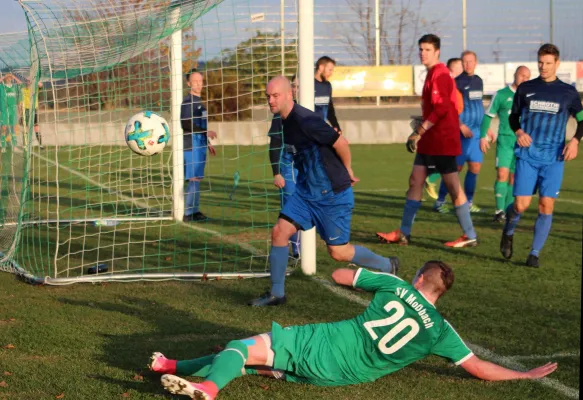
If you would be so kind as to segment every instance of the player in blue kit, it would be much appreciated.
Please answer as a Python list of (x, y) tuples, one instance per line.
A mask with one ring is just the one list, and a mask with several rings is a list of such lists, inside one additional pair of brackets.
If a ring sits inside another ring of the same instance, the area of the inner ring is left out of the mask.
[[(285, 147), (283, 143), (283, 124), (280, 114), (274, 114), (268, 134), (270, 138), (269, 153), (270, 160), (274, 177), (274, 185), (280, 189), (281, 201), (281, 208), (295, 191), (297, 176), (298, 172), (294, 165), (292, 149)], [(297, 260), (300, 255), (300, 233), (298, 232), (290, 238), (292, 250), (292, 257)], [(291, 79), (293, 99), (297, 99), (297, 92), (299, 83), (295, 74)]]
[[(523, 83), (517, 88), (509, 120), (510, 126), (517, 138), (515, 153), (517, 157), (514, 188), (515, 201), (506, 208), (507, 217), (500, 245), (501, 254), (508, 260), (512, 257), (514, 231), (523, 212), (529, 207), (533, 195), (538, 189), (539, 197), (539, 214), (535, 224), (531, 251), (525, 263), (530, 267), (539, 267), (539, 256), (550, 231), (555, 200), (559, 194), (564, 172), (564, 162), (576, 158), (580, 141), (583, 136), (583, 109), (578, 92), (574, 87), (558, 79), (556, 74), (560, 63), (559, 49), (554, 44), (544, 44), (538, 51), (538, 65), (540, 77)], [(570, 115), (577, 119), (577, 129), (573, 138), (565, 146), (566, 126)]]
[(329, 80), (333, 73), (336, 62), (332, 58), (325, 56), (318, 58), (316, 63), (315, 80), (314, 84), (315, 96), (314, 100), (315, 108), (315, 112), (319, 114), (323, 119), (328, 121), (335, 131), (342, 135), (342, 131), (337, 120), (332, 99), (332, 86)]
[(183, 130), (184, 176), (188, 183), (185, 193), (185, 209), (183, 222), (196, 222), (206, 221), (207, 217), (199, 210), (200, 198), (200, 183), (204, 176), (208, 149), (211, 155), (216, 155), (215, 150), (207, 140), (217, 138), (215, 131), (208, 131), (207, 111), (202, 102), (201, 93), (204, 81), (201, 73), (191, 70), (186, 76), (187, 84), (191, 90), (184, 99), (181, 106), (181, 126)]
[[(463, 100), (463, 110), (460, 116), (460, 130), (462, 142), (462, 154), (457, 157), (458, 172), (462, 169), (464, 164), (468, 163), (468, 170), (465, 177), (464, 184), (464, 190), (470, 204), (470, 212), (479, 212), (480, 210), (473, 202), (473, 198), (475, 193), (477, 182), (477, 177), (480, 171), (483, 158), (483, 154), (480, 148), (480, 127), (484, 116), (483, 95), (483, 82), (481, 78), (474, 73), (477, 63), (477, 55), (472, 51), (464, 51), (461, 56), (464, 72), (455, 78), (457, 89), (462, 94)], [(434, 206), (435, 210), (441, 212), (448, 212), (447, 207), (445, 205), (445, 198), (447, 194), (447, 189), (443, 181), (440, 187), (439, 196)]]
[(284, 206), (272, 231), (272, 244), (269, 256), (272, 289), (257, 299), (253, 300), (248, 304), (256, 306), (278, 305), (286, 302), (284, 286), (288, 254), (288, 239), (299, 230), (308, 230), (315, 226), (321, 237), (326, 243), (330, 256), (337, 261), (349, 262), (359, 265), (395, 273), (398, 267), (398, 260), (394, 258), (384, 258), (361, 246), (356, 246), (349, 243), (351, 218), (354, 205), (354, 196), (351, 186), (358, 181), (351, 168), (351, 155), (347, 140), (332, 128), (316, 113), (294, 103), (291, 84), (287, 78), (279, 76), (271, 80), (267, 86), (266, 93), (271, 112), (280, 114), (282, 120), (284, 145), (293, 153), (294, 164), (298, 170), (296, 189)]

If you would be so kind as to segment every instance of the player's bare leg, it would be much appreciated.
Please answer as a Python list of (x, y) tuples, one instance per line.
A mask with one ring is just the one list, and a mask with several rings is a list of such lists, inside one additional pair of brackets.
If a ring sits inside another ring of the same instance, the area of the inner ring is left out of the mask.
[[(218, 393), (222, 389), (231, 381), (243, 375), (246, 366), (263, 367), (256, 372), (261, 375), (282, 378), (282, 372), (272, 370), (274, 359), (274, 353), (272, 349), (270, 334), (264, 334), (241, 340), (235, 340), (228, 343), (223, 351), (214, 356), (202, 383), (196, 384), (172, 374), (166, 374), (161, 377), (162, 386), (172, 394), (188, 396), (193, 399), (214, 400)], [(176, 373), (180, 373), (180, 368), (176, 368)], [(181, 365), (179, 360), (176, 364)]]
[(383, 232), (377, 232), (377, 238), (382, 242), (403, 245), (408, 245), (410, 241), (411, 228), (417, 211), (420, 208), (423, 190), (428, 171), (426, 166), (420, 165), (414, 165), (409, 179), (409, 188), (407, 192), (405, 205), (400, 228), (394, 231), (385, 233)]
[(445, 184), (452, 199), (457, 217), (464, 234), (456, 240), (444, 243), (448, 247), (460, 248), (463, 247), (475, 247), (478, 242), (476, 233), (474, 229), (470, 214), (470, 205), (461, 184), (458, 173), (442, 174), (442, 179)]

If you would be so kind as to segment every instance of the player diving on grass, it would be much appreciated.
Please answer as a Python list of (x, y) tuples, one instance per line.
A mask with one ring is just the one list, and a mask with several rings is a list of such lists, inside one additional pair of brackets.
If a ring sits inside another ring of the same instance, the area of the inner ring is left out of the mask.
[[(509, 124), (509, 117), (511, 110), (515, 93), (518, 86), (524, 82), (530, 80), (530, 70), (525, 66), (519, 66), (515, 71), (513, 84), (497, 91), (493, 97), (484, 117), (482, 122), (480, 136), (480, 149), (485, 154), (490, 147), (490, 142), (496, 141), (496, 165), (497, 175), (494, 187), (496, 209), (494, 215), (494, 221), (500, 222), (504, 222), (506, 208), (514, 201), (513, 192), (515, 165), (516, 158), (514, 152), (516, 137)], [(497, 139), (490, 129), (491, 120), (496, 117), (500, 118)]]
[(409, 186), (400, 228), (388, 233), (377, 232), (378, 239), (384, 242), (409, 245), (412, 226), (417, 212), (421, 205), (423, 187), (427, 176), (436, 171), (440, 173), (454, 204), (456, 215), (463, 231), (463, 235), (454, 241), (446, 242), (445, 246), (454, 248), (476, 246), (478, 242), (470, 214), (470, 206), (459, 180), (456, 158), (461, 152), (458, 111), (456, 107), (457, 93), (454, 82), (446, 66), (439, 62), (440, 46), (440, 38), (429, 33), (418, 40), (421, 63), (426, 66), (428, 70), (422, 93), (422, 106), (423, 120), (409, 137), (406, 148), (411, 152), (417, 152), (409, 181)]
[[(282, 209), (287, 201), (295, 191), (298, 172), (293, 160), (293, 148), (286, 147), (283, 143), (283, 126), (281, 116), (277, 113), (273, 116), (268, 135), (270, 138), (269, 153), (270, 161), (274, 178), (274, 184), (280, 191), (280, 203)], [(300, 233), (298, 232), (290, 237), (292, 257), (297, 260), (300, 255)], [(293, 100), (297, 99), (297, 93), (299, 86), (299, 82), (295, 74), (291, 80)]]
[[(455, 78), (457, 89), (462, 95), (464, 105), (463, 111), (460, 115), (460, 123), (459, 128), (462, 146), (462, 154), (455, 159), (460, 173), (465, 163), (469, 166), (464, 180), (464, 190), (469, 203), (471, 212), (481, 212), (480, 208), (473, 204), (473, 200), (477, 183), (477, 179), (483, 159), (483, 154), (479, 146), (480, 128), (484, 114), (483, 97), (483, 80), (474, 72), (478, 62), (476, 53), (468, 50), (463, 52), (461, 57), (463, 66), (463, 72)], [(439, 195), (434, 205), (434, 210), (443, 213), (449, 212), (445, 200), (448, 190), (443, 181), (440, 186)]]
[(191, 70), (186, 76), (187, 85), (190, 89), (189, 93), (184, 99), (181, 106), (181, 126), (184, 132), (183, 137), (184, 168), (185, 174), (184, 178), (189, 182), (185, 192), (185, 209), (183, 222), (202, 222), (208, 219), (199, 209), (200, 201), (200, 184), (204, 176), (207, 157), (207, 148), (211, 155), (216, 155), (216, 151), (208, 140), (217, 138), (216, 132), (208, 130), (208, 124), (207, 111), (202, 102), (201, 94), (204, 81), (201, 73)]
[(351, 165), (351, 153), (347, 140), (333, 129), (316, 113), (294, 103), (291, 84), (287, 78), (280, 76), (271, 80), (267, 86), (266, 93), (271, 112), (280, 114), (283, 127), (283, 144), (293, 155), (293, 162), (298, 171), (295, 191), (287, 200), (272, 231), (272, 243), (269, 256), (271, 283), (271, 290), (259, 298), (249, 302), (249, 305), (258, 306), (278, 305), (286, 302), (284, 286), (288, 256), (288, 242), (291, 236), (301, 230), (308, 230), (315, 226), (322, 239), (326, 242), (329, 254), (335, 261), (348, 262), (388, 272), (395, 272), (398, 267), (398, 259), (382, 257), (361, 246), (349, 244), (350, 226), (354, 201), (352, 185), (358, 181), (353, 172)]
[[(539, 213), (535, 224), (531, 251), (526, 260), (526, 266), (539, 268), (539, 256), (551, 229), (555, 201), (559, 194), (562, 182), (565, 162), (576, 158), (580, 141), (583, 136), (583, 108), (577, 89), (557, 78), (557, 72), (560, 62), (559, 48), (552, 44), (544, 44), (538, 51), (538, 61), (539, 77), (523, 83), (517, 88), (509, 120), (510, 127), (516, 136), (516, 166), (514, 188), (515, 201), (506, 208), (506, 220), (501, 239), (500, 250), (504, 258), (511, 259), (513, 252), (513, 238), (515, 229), (522, 214), (529, 206), (533, 195), (538, 189), (539, 197), (538, 207)], [(565, 146), (566, 128), (569, 116), (573, 116), (577, 122), (576, 134)]]
[[(273, 322), (271, 332), (245, 339), (230, 341), (220, 353), (190, 360), (170, 360), (160, 353), (153, 353), (149, 369), (162, 374), (161, 381), (164, 388), (173, 394), (188, 396), (194, 399), (213, 400), (228, 383), (245, 374), (264, 375), (288, 381), (321, 386), (336, 386), (371, 382), (390, 374), (430, 355), (435, 355), (446, 358), (477, 378), (491, 381), (541, 378), (556, 370), (557, 363), (549, 363), (525, 372), (510, 370), (479, 358), (471, 351), (447, 320), (437, 311), (435, 304), (454, 284), (454, 272), (448, 265), (440, 261), (427, 261), (417, 272), (411, 284), (391, 274), (363, 270), (338, 269), (331, 275), (336, 283), (373, 293), (374, 297), (362, 314), (345, 321), (285, 327)], [(203, 383), (193, 383), (176, 375), (202, 377)]]

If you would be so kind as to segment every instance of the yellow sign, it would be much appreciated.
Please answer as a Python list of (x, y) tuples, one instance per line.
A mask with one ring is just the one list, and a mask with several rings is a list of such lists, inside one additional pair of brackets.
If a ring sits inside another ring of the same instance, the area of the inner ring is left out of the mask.
[(334, 73), (330, 81), (333, 87), (333, 97), (364, 97), (387, 96), (408, 96), (413, 95), (413, 71), (411, 65), (403, 66), (357, 66), (353, 67), (339, 66), (334, 69)]

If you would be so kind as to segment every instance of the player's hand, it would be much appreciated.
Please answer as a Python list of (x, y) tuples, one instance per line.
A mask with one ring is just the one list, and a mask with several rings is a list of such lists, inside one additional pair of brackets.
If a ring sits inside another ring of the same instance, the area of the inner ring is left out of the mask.
[(341, 135), (343, 134), (341, 129), (340, 129), (337, 127), (332, 128), (340, 135)]
[(207, 133), (207, 137), (210, 139), (214, 139), (213, 140), (217, 138), (217, 133), (214, 131), (208, 131)]
[(550, 374), (556, 370), (558, 366), (557, 362), (553, 363), (550, 362), (542, 366), (532, 369), (526, 372), (525, 373), (526, 379), (539, 379), (544, 377)]
[(351, 169), (347, 169), (351, 182), (351, 186), (353, 186), (358, 182), (361, 180), (355, 176), (353, 170)]
[(212, 156), (216, 156), (216, 149), (209, 143), (207, 147), (208, 147), (208, 150), (211, 155)]
[(577, 157), (578, 151), (579, 140), (572, 138), (565, 147), (563, 151), (564, 160), (567, 161), (573, 160)]
[(532, 142), (532, 138), (525, 132), (521, 130), (518, 132), (520, 132), (517, 136), (517, 143), (518, 143), (520, 147), (528, 147), (530, 146)]
[(487, 136), (490, 140), (490, 143), (495, 143), (497, 139), (496, 135), (494, 133), (491, 129), (488, 129)]
[(460, 130), (464, 138), (472, 138), (473, 136), (473, 132), (464, 124), (463, 123), (460, 127)]
[(487, 152), (490, 148), (490, 146), (488, 138), (481, 138), (480, 141), (480, 148), (483, 153), (487, 153)]
[(406, 145), (407, 150), (411, 153), (415, 153), (417, 149), (417, 144), (421, 137), (417, 132), (413, 132), (408, 138)]
[(285, 181), (284, 177), (280, 174), (278, 174), (274, 176), (274, 186), (275, 186), (280, 189), (284, 188), (285, 186)]

